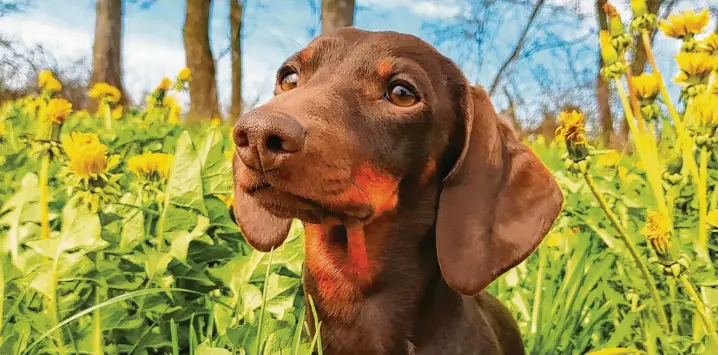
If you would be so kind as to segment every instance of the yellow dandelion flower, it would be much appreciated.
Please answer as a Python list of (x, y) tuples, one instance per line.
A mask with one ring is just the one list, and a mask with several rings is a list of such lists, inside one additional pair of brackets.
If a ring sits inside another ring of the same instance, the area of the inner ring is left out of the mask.
[(657, 73), (645, 74), (645, 73), (640, 75), (631, 77), (631, 84), (639, 98), (647, 100), (652, 100), (656, 97), (660, 90), (660, 79)]
[(61, 90), (62, 90), (62, 85), (57, 79), (53, 79), (48, 82), (45, 87), (45, 90), (57, 92)]
[(72, 132), (70, 136), (65, 139), (62, 144), (64, 150), (70, 161), (70, 168), (73, 174), (80, 178), (85, 179), (93, 178), (100, 174), (104, 173), (119, 163), (119, 156), (115, 155), (108, 160), (107, 153), (107, 147), (99, 141), (98, 136), (92, 133), (88, 133)]
[(0, 137), (5, 136), (6, 134), (6, 127), (3, 121), (0, 121)]
[(177, 77), (177, 80), (186, 82), (191, 81), (192, 75), (191, 71), (189, 68), (185, 67), (179, 73)]
[(702, 81), (709, 76), (715, 65), (715, 59), (708, 54), (703, 52), (697, 53), (689, 53), (683, 52), (675, 57), (681, 71), (674, 80), (676, 83), (685, 84), (691, 84), (691, 81)]
[(597, 162), (600, 166), (609, 167), (615, 167), (620, 162), (621, 156), (618, 152), (614, 151), (610, 151), (610, 152), (603, 154), (598, 158)]
[(114, 119), (118, 120), (122, 118), (123, 114), (123, 108), (121, 105), (117, 105), (117, 106), (113, 108), (111, 114), (113, 119)]
[(163, 100), (163, 105), (169, 109), (167, 118), (168, 122), (172, 124), (176, 124), (180, 122), (181, 107), (175, 98), (171, 96), (165, 96)]
[(128, 167), (133, 173), (139, 177), (149, 179), (154, 177), (158, 177), (161, 179), (165, 179), (169, 177), (170, 170), (174, 161), (174, 156), (170, 154), (147, 152), (133, 157), (127, 160)]
[(666, 36), (674, 38), (683, 38), (686, 36), (691, 36), (701, 32), (708, 25), (709, 19), (708, 9), (705, 9), (699, 13), (695, 13), (694, 11), (689, 9), (683, 13), (669, 16), (668, 20), (662, 20), (659, 24), (659, 28)]
[(179, 107), (179, 104), (176, 98), (172, 96), (165, 96), (163, 99), (162, 104), (166, 107), (170, 108), (174, 108)]
[(584, 117), (582, 113), (575, 111), (570, 112), (563, 112), (558, 116), (559, 124), (560, 124), (556, 131), (556, 136), (568, 143), (579, 144), (586, 144)]
[(697, 47), (697, 51), (711, 55), (714, 59), (714, 65), (716, 60), (718, 62), (718, 33), (712, 33), (707, 37), (700, 41)]
[(50, 100), (45, 109), (45, 120), (50, 121), (55, 124), (59, 124), (63, 123), (66, 118), (72, 111), (72, 104), (65, 99), (60, 98), (57, 98)]
[(102, 100), (112, 103), (120, 102), (119, 101), (121, 97), (121, 93), (119, 89), (109, 84), (102, 82), (97, 83), (90, 89), (89, 94), (90, 97), (95, 99)]
[(54, 79), (54, 75), (51, 71), (47, 70), (44, 70), (39, 73), (38, 78), (38, 84), (40, 87), (44, 87), (51, 79)]
[(701, 95), (696, 96), (693, 101), (694, 115), (695, 122), (698, 126), (709, 127), (718, 127), (718, 96), (706, 93)]
[(38, 76), (38, 85), (41, 89), (49, 91), (60, 91), (62, 88), (62, 84), (57, 80), (52, 72), (47, 70), (43, 70)]
[(649, 211), (646, 218), (646, 223), (642, 229), (641, 232), (647, 239), (655, 251), (660, 255), (667, 253), (670, 240), (670, 235), (672, 228), (671, 223), (668, 217), (661, 213), (656, 211)]
[(166, 77), (164, 77), (161, 82), (156, 89), (156, 90), (161, 91), (167, 91), (173, 85), (172, 80)]
[(221, 119), (217, 117), (216, 117), (211, 120), (211, 126), (215, 127), (219, 127), (221, 124)]

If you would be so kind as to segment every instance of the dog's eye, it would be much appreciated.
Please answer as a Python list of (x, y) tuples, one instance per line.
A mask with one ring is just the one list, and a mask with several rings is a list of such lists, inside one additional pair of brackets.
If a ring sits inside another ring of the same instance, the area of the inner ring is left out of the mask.
[(412, 89), (404, 85), (400, 84), (397, 84), (390, 86), (386, 93), (386, 97), (389, 101), (398, 106), (403, 107), (408, 107), (416, 104), (419, 100), (417, 96)]
[(298, 82), (299, 78), (297, 73), (292, 71), (287, 71), (289, 72), (284, 73), (280, 78), (279, 84), (282, 91), (288, 91), (293, 89), (297, 87)]

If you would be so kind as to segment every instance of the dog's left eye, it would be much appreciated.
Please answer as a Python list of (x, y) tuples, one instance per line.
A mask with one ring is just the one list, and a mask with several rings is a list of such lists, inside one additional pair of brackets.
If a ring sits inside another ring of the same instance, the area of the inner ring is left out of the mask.
[(387, 100), (391, 102), (395, 105), (402, 107), (407, 107), (411, 106), (415, 104), (419, 101), (418, 97), (412, 89), (406, 85), (400, 84), (392, 84), (388, 89), (385, 95)]
[(299, 78), (298, 74), (296, 72), (288, 71), (288, 72), (283, 74), (280, 78), (280, 79), (279, 83), (282, 90), (283, 91), (288, 91), (293, 89), (297, 87)]

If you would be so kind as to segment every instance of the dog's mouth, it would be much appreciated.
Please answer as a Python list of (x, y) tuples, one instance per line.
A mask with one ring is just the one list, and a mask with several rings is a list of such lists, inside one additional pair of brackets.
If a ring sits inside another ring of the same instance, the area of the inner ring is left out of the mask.
[(346, 206), (330, 205), (317, 200), (301, 196), (278, 188), (269, 183), (264, 182), (245, 190), (246, 194), (257, 201), (259, 205), (278, 217), (287, 218), (296, 218), (308, 223), (323, 224), (343, 224), (352, 220), (357, 221), (362, 221), (371, 217), (373, 211), (370, 206), (344, 205)]

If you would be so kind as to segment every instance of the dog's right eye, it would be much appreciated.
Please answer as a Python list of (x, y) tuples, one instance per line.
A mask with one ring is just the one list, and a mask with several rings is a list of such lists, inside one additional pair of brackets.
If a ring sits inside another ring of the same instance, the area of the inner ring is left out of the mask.
[(416, 104), (419, 100), (418, 96), (415, 93), (408, 85), (398, 84), (392, 84), (388, 89), (385, 95), (386, 99), (393, 103), (395, 105), (402, 107), (408, 107)]
[(288, 91), (293, 89), (297, 87), (298, 82), (299, 78), (297, 73), (292, 71), (288, 71), (280, 76), (279, 84), (282, 91)]

